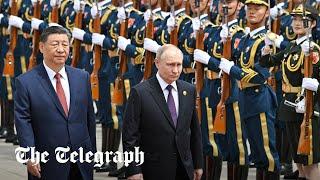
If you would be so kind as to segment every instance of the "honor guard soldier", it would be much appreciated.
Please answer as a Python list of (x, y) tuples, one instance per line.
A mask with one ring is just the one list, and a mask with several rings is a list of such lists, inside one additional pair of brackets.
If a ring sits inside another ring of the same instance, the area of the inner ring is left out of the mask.
[[(228, 83), (232, 86), (231, 87), (224, 89), (221, 84), (218, 74), (220, 70), (219, 67), (221, 57), (226, 53), (233, 54), (238, 46), (240, 39), (244, 35), (244, 31), (238, 24), (237, 15), (241, 6), (240, 1), (236, 0), (232, 0), (228, 1), (220, 1), (218, 8), (224, 23), (219, 26), (214, 27), (204, 42), (206, 45), (206, 52), (198, 49), (195, 50), (194, 55), (194, 60), (207, 65), (209, 70), (206, 72), (212, 75), (207, 77), (210, 79), (211, 87), (210, 91), (212, 113), (213, 117), (215, 117), (215, 121), (209, 132), (209, 136), (214, 136), (218, 147), (225, 161), (228, 161), (228, 179), (238, 178), (241, 179), (247, 179), (248, 173), (248, 155), (246, 145), (246, 136), (244, 126), (241, 121), (238, 100), (239, 89), (236, 81), (233, 77)], [(217, 104), (225, 99), (226, 117), (226, 132), (217, 132), (215, 127), (219, 120), (220, 115), (220, 106)], [(224, 98), (220, 99), (220, 93), (224, 94), (224, 91), (232, 92), (227, 99)], [(230, 42), (229, 47), (225, 50), (223, 44), (229, 35), (231, 36), (229, 42)], [(229, 48), (234, 50), (230, 52), (225, 52)], [(210, 125), (212, 126), (212, 121)], [(225, 134), (218, 134), (223, 133)]]
[(280, 165), (278, 153), (276, 149), (275, 138), (275, 131), (274, 127), (277, 104), (276, 96), (270, 86), (265, 83), (270, 75), (269, 69), (261, 66), (258, 63), (261, 56), (261, 50), (264, 46), (264, 41), (266, 30), (264, 25), (269, 14), (268, 11), (269, 5), (267, 1), (263, 0), (248, 0), (244, 3), (247, 5), (247, 11), (246, 13), (248, 22), (250, 25), (250, 33), (242, 38), (239, 43), (236, 54), (233, 54), (233, 58), (236, 65), (227, 59), (222, 58), (219, 67), (223, 71), (239, 81), (240, 92), (239, 93), (239, 106), (241, 119), (244, 124), (250, 146), (252, 160), (257, 168), (257, 179), (279, 179), (279, 175)]
[[(5, 119), (8, 121), (9, 133), (6, 138), (6, 142), (12, 142), (18, 144), (17, 139), (14, 133), (14, 127), (13, 106), (13, 102), (12, 98), (15, 90), (14, 82), (14, 78), (19, 75), (27, 71), (28, 61), (29, 57), (31, 53), (30, 44), (30, 37), (29, 35), (31, 27), (30, 24), (32, 12), (32, 5), (31, 1), (10, 1), (10, 10), (6, 16), (1, 19), (1, 24), (3, 28), (3, 33), (6, 34), (5, 31), (7, 31), (7, 36), (3, 36), (3, 39), (7, 39), (8, 43), (3, 44), (4, 62), (3, 76), (2, 80), (6, 90), (7, 96), (6, 100), (4, 104), (6, 106), (5, 115)], [(7, 3), (3, 1), (4, 8)], [(6, 28), (11, 27), (10, 31)], [(13, 62), (8, 64), (11, 60)]]
[[(269, 45), (274, 44), (275, 39), (278, 38), (276, 34), (267, 34), (265, 41), (266, 46), (263, 51), (264, 56), (261, 58), (260, 65), (267, 67), (277, 64), (281, 64), (282, 68), (283, 84), (282, 89), (284, 93), (283, 101), (280, 105), (280, 119), (284, 121), (287, 129), (287, 135), (290, 139), (289, 142), (292, 148), (292, 156), (296, 164), (299, 171), (299, 179), (320, 179), (320, 172), (317, 165), (320, 161), (319, 150), (319, 125), (318, 121), (319, 117), (316, 117), (314, 112), (319, 110), (314, 107), (318, 106), (319, 100), (313, 97), (312, 91), (317, 92), (320, 68), (319, 57), (320, 47), (312, 41), (311, 31), (316, 27), (316, 22), (318, 17), (317, 10), (309, 6), (301, 4), (291, 11), (293, 32), (297, 35), (297, 39), (290, 42), (289, 46), (282, 51), (274, 55), (270, 54), (270, 50)], [(306, 132), (309, 135), (305, 136)]]

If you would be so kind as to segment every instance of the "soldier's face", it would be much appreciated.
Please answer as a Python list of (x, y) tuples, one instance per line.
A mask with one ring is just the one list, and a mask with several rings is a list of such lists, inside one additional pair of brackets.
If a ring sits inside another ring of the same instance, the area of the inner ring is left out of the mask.
[(50, 65), (55, 67), (60, 66), (65, 64), (65, 60), (66, 61), (69, 54), (69, 50), (70, 48), (68, 36), (65, 34), (52, 34), (50, 35), (49, 35), (46, 42), (40, 42), (39, 47), (39, 48), (42, 54), (43, 53), (44, 60), (48, 66), (49, 65)]
[(178, 79), (182, 71), (182, 63), (183, 57), (180, 56), (175, 49), (169, 49), (171, 50), (167, 50), (162, 56), (161, 59), (156, 59), (155, 62), (158, 72), (161, 77), (166, 83), (170, 84)]
[[(174, 5), (175, 7), (183, 5), (182, 4), (183, 0), (172, 0), (174, 1)], [(171, 4), (171, 0), (165, 0), (167, 1), (167, 5), (170, 6)]]
[(199, 13), (204, 11), (207, 6), (208, 2), (208, 0), (199, 0), (200, 2), (200, 8), (197, 8), (195, 4), (196, 0), (190, 0), (190, 6), (193, 13), (195, 13), (199, 12)]
[(249, 4), (247, 6), (246, 16), (250, 24), (255, 25), (253, 24), (264, 23), (264, 20), (269, 16), (269, 12), (267, 7), (263, 5)]
[[(240, 10), (241, 6), (240, 8), (240, 4), (238, 0), (226, 0), (226, 1), (228, 8), (228, 16), (235, 15), (237, 14), (235, 14), (237, 10)], [(222, 17), (224, 15), (223, 12), (223, 5), (224, 1), (220, 1), (219, 4), (218, 9), (219, 7), (219, 13)]]
[(308, 28), (305, 28), (304, 25), (303, 21), (303, 17), (299, 15), (297, 15), (293, 16), (293, 18), (292, 25), (294, 33), (298, 35), (299, 36), (303, 35), (302, 36), (306, 34), (308, 29), (311, 28), (315, 27), (315, 21), (311, 22), (312, 21), (308, 21)]

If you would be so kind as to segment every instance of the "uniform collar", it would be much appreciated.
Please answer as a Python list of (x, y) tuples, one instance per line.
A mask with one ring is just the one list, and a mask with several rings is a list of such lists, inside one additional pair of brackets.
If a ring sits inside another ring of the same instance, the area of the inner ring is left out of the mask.
[[(238, 20), (236, 19), (233, 20), (229, 22), (228, 21), (228, 26), (229, 28), (233, 26), (234, 24), (238, 24)], [(225, 24), (222, 24), (223, 27)]]
[(153, 8), (152, 13), (155, 14), (161, 13), (161, 8), (159, 7), (159, 8), (154, 9)]
[(260, 27), (254, 30), (249, 33), (250, 37), (252, 37), (261, 31), (265, 29), (265, 26), (261, 26), (263, 27)]
[(177, 16), (185, 12), (185, 8), (182, 8), (175, 11), (175, 16)]
[(105, 1), (98, 2), (98, 7), (102, 9), (106, 8), (105, 7), (110, 5), (111, 4), (111, 0), (103, 0)]
[(199, 21), (203, 21), (208, 19), (208, 14), (202, 14), (199, 19), (201, 20)]
[(126, 9), (132, 7), (133, 7), (133, 2), (129, 2), (125, 4), (124, 7)]
[[(305, 41), (307, 39), (307, 35), (306, 35), (304, 36), (303, 36), (299, 38), (296, 39), (296, 44), (298, 45)], [(310, 34), (309, 39), (311, 36)]]

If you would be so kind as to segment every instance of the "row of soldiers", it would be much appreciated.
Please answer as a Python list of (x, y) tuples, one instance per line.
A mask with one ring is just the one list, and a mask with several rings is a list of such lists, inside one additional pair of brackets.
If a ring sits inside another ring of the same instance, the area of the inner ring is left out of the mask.
[[(262, 0), (148, 0), (141, 1), (123, 0), (119, 1), (103, 0), (92, 1), (73, 0), (0, 0), (0, 18), (1, 36), (0, 71), (3, 75), (0, 82), (1, 102), (1, 128), (0, 137), (6, 137), (8, 142), (18, 143), (14, 135), (13, 114), (14, 78), (42, 62), (42, 56), (38, 48), (39, 35), (47, 26), (60, 25), (68, 29), (72, 35), (72, 52), (67, 62), (71, 66), (83, 69), (91, 74), (92, 93), (97, 107), (97, 119), (102, 123), (102, 151), (117, 151), (119, 147), (124, 107), (131, 87), (153, 76), (156, 70), (153, 64), (154, 55), (161, 45), (170, 43), (179, 47), (184, 52), (182, 79), (196, 85), (197, 93), (197, 109), (202, 131), (205, 168), (204, 179), (220, 179), (223, 160), (228, 162), (228, 179), (247, 179), (249, 164), (254, 164), (257, 179), (278, 179), (282, 164), (286, 164), (290, 167), (292, 159), (297, 164), (300, 178), (311, 178), (318, 174), (315, 167), (320, 159), (318, 118), (307, 118), (308, 132), (306, 137), (311, 138), (311, 150), (304, 152), (297, 151), (302, 120), (307, 111), (296, 108), (304, 102), (310, 102), (310, 86), (316, 84), (316, 79), (305, 79), (306, 90), (302, 91), (302, 80), (307, 71), (303, 60), (308, 57), (313, 60), (313, 77), (320, 79), (318, 70), (320, 33), (319, 0), (294, 0), (281, 2)], [(117, 171), (117, 165), (111, 162), (95, 170), (99, 172), (108, 172), (112, 176), (123, 176), (123, 168)], [(298, 22), (305, 22), (306, 27), (311, 26), (310, 31), (303, 33), (304, 25), (297, 29)], [(302, 102), (304, 94), (309, 94)]]

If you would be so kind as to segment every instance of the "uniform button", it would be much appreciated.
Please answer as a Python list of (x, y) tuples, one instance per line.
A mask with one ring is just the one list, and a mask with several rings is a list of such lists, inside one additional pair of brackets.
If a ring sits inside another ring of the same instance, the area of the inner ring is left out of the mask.
[(255, 92), (258, 93), (259, 91), (259, 89), (255, 89)]

